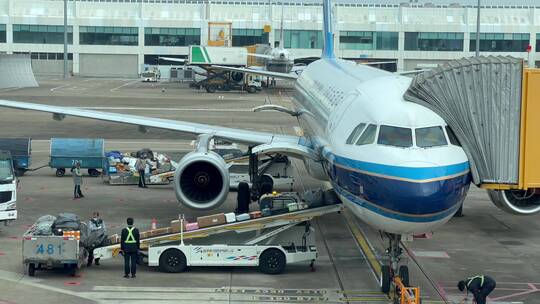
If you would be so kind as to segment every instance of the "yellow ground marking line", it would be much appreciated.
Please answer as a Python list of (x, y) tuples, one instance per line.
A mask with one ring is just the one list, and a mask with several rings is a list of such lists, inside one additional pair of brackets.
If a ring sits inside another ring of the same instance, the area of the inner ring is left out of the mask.
[(378, 277), (381, 272), (381, 265), (367, 241), (365, 235), (358, 229), (356, 225), (352, 220), (348, 212), (343, 212), (345, 218), (348, 226), (361, 249), (368, 261), (368, 262)]

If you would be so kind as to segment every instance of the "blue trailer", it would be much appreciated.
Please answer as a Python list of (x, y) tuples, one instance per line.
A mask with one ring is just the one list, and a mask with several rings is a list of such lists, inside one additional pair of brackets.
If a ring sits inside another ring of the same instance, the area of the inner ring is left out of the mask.
[(61, 177), (65, 175), (66, 169), (71, 169), (78, 161), (81, 165), (81, 168), (88, 169), (88, 174), (94, 177), (98, 176), (102, 173), (98, 169), (103, 170), (106, 166), (106, 159), (104, 153), (104, 139), (69, 138), (51, 138), (50, 151), (50, 157), (49, 166), (56, 169), (56, 176)]
[(31, 165), (31, 138), (0, 138), (0, 150), (9, 151), (11, 155), (13, 163), (13, 167), (17, 175), (18, 176), (22, 176), (26, 171), (30, 170), (29, 168)]

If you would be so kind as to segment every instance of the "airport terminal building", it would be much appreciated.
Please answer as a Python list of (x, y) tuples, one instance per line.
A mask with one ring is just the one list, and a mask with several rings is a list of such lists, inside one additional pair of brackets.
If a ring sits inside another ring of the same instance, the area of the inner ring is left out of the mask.
[[(285, 45), (294, 57), (319, 57), (322, 44), (322, 1), (311, 0), (72, 0), (68, 0), (69, 61), (70, 71), (77, 76), (136, 77), (148, 65), (156, 65), (158, 56), (186, 56), (190, 45), (208, 45), (210, 23), (231, 23), (233, 47), (259, 43), (274, 43), (279, 40), (282, 11)], [(475, 0), (335, 0), (335, 42), (338, 56), (358, 60), (397, 60), (397, 71), (431, 67), (446, 60), (473, 55), (475, 50), (476, 14)], [(0, 0), (0, 53), (30, 53), (34, 70), (36, 74), (61, 74), (63, 70), (63, 24), (64, 4), (62, 0)], [(510, 55), (527, 59), (531, 57), (540, 65), (540, 6), (539, 0), (482, 0), (480, 48), (483, 55)], [(527, 52), (529, 45), (531, 54)]]

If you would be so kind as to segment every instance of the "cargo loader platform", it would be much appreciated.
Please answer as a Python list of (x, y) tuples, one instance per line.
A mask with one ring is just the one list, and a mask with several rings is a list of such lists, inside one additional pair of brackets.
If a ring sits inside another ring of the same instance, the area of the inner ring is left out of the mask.
[[(287, 213), (220, 225), (188, 231), (179, 232), (141, 238), (141, 255), (143, 259), (148, 258), (148, 266), (159, 266), (163, 272), (181, 272), (188, 266), (257, 266), (265, 273), (280, 273), (288, 263), (307, 261), (313, 262), (317, 256), (313, 231), (310, 222), (313, 218), (335, 212), (340, 212), (343, 208), (342, 204), (334, 204)], [(192, 240), (232, 232), (239, 234), (258, 231), (241, 242), (233, 241), (234, 245), (227, 244), (226, 237), (220, 239), (220, 244), (202, 245), (190, 245), (184, 244), (184, 240)], [(107, 259), (120, 255), (120, 243), (94, 249), (95, 258)], [(154, 230), (160, 232), (170, 231), (171, 227)], [(280, 235), (287, 240), (280, 241)]]

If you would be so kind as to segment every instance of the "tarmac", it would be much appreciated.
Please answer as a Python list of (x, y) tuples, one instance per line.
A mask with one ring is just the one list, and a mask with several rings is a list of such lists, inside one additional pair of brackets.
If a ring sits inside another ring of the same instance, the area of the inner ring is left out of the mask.
[[(181, 213), (191, 219), (204, 214), (232, 211), (237, 195), (232, 191), (225, 203), (212, 212), (193, 211), (182, 207), (176, 200), (172, 185), (154, 186), (144, 190), (134, 186), (109, 186), (99, 178), (84, 177), (82, 190), (86, 197), (78, 200), (72, 200), (73, 183), (71, 177), (56, 178), (53, 169), (46, 167), (22, 176), (18, 197), (19, 219), (10, 226), (0, 228), (0, 303), (106, 303), (390, 303), (391, 299), (379, 292), (378, 276), (374, 273), (387, 245), (379, 233), (357, 219), (347, 211), (318, 218), (314, 221), (319, 257), (312, 272), (308, 263), (292, 264), (281, 275), (264, 275), (254, 268), (230, 267), (192, 267), (186, 273), (174, 274), (161, 273), (158, 269), (141, 266), (136, 279), (123, 279), (123, 259), (102, 260), (101, 266), (83, 267), (75, 278), (62, 271), (38, 271), (35, 277), (26, 276), (21, 259), (21, 235), (39, 216), (67, 211), (78, 214), (83, 220), (90, 217), (93, 211), (99, 211), (106, 223), (110, 234), (119, 232), (128, 216), (135, 218), (135, 225), (144, 230), (149, 228), (154, 217), (162, 228)], [(465, 217), (454, 219), (432, 234), (405, 241), (412, 285), (420, 287), (424, 303), (457, 303), (464, 297), (455, 286), (460, 279), (482, 272), (497, 279), (497, 288), (491, 297), (492, 303), (522, 302), (539, 304), (540, 282), (540, 255), (539, 216), (521, 217), (504, 213), (491, 204), (485, 192), (472, 186), (464, 207)], [(291, 86), (286, 84), (254, 94), (231, 92), (208, 93), (191, 89), (186, 84), (170, 83), (142, 83), (137, 80), (80, 78), (68, 79), (40, 78), (40, 88), (0, 90), (0, 98), (163, 118), (294, 135), (298, 130), (296, 119), (281, 113), (272, 112), (252, 113), (251, 108), (270, 103), (289, 107)], [(141, 133), (133, 126), (69, 117), (60, 122), (53, 120), (50, 114), (1, 108), (0, 113), (0, 137), (33, 137), (32, 168), (47, 165), (49, 153), (49, 139), (53, 137), (89, 137), (106, 138), (106, 150), (134, 151), (143, 148), (172, 153), (184, 153), (193, 149), (192, 136), (169, 131), (150, 129), (148, 133)], [(293, 161), (297, 191), (324, 186), (321, 182), (309, 178), (301, 162)]]

